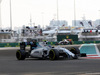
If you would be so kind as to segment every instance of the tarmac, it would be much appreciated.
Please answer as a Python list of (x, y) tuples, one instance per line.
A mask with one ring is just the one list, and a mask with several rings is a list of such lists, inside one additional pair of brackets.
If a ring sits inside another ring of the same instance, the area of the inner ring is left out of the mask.
[[(92, 59), (80, 58), (76, 60), (57, 60), (53, 61), (49, 60), (43, 60), (32, 58), (27, 59), (29, 58), (25, 59), (27, 60), (20, 61), (16, 59), (16, 51), (20, 48), (16, 47), (18, 48), (7, 47), (9, 48), (0, 48), (0, 75), (100, 75), (100, 59)], [(68, 48), (72, 47), (73, 46), (68, 46), (70, 47), (67, 46)], [(76, 47), (75, 45), (74, 47)], [(79, 47), (78, 45), (77, 47)], [(100, 47), (99, 45), (98, 47)]]

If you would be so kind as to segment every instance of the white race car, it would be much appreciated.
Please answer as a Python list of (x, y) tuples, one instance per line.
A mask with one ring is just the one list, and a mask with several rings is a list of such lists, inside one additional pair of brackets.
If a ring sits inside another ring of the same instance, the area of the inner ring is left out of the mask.
[[(80, 50), (78, 48), (74, 48), (74, 47), (69, 50), (65, 48), (63, 48), (59, 46), (55, 47), (51, 47), (51, 46), (44, 43), (45, 42), (42, 42), (38, 43), (37, 47), (29, 51), (26, 51), (25, 49), (25, 45), (26, 47), (27, 43), (23, 43), (19, 46), (21, 47), (19, 51), (18, 49), (16, 53), (16, 58), (19, 60), (24, 60), (26, 58), (40, 58), (44, 59), (57, 60), (61, 58), (66, 59), (78, 59), (79, 56), (86, 56), (86, 54), (80, 54)], [(31, 45), (33, 44), (29, 44), (27, 45)]]

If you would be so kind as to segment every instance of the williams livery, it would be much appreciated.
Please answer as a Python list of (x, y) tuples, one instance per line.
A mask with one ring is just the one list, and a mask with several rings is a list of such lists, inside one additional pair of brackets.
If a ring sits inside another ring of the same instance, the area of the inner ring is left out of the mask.
[[(34, 47), (33, 43), (28, 42), (30, 43), (21, 42), (23, 43), (20, 43), (20, 50), (17, 50), (16, 53), (16, 58), (19, 60), (24, 60), (26, 58), (40, 58), (44, 59), (57, 60), (61, 58), (64, 59), (78, 59), (78, 57), (82, 56), (86, 56), (86, 54), (80, 54), (80, 50), (78, 48), (74, 48), (74, 47), (69, 50), (65, 48), (59, 47), (61, 46), (53, 47), (52, 46), (47, 44), (44, 42), (37, 43), (37, 46)], [(30, 50), (29, 51), (25, 49), (27, 48), (24, 48), (28, 45), (30, 45)]]

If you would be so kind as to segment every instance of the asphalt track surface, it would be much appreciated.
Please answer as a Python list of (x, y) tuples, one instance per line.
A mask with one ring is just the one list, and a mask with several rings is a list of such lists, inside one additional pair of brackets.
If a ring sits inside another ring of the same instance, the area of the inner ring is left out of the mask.
[[(0, 75), (100, 75), (100, 59), (86, 59), (80, 58), (77, 60), (58, 60), (54, 61), (48, 60), (44, 60), (36, 59), (32, 58), (21, 61), (18, 61), (16, 58), (15, 53), (16, 55), (16, 50), (20, 48), (0, 48)], [(78, 45), (77, 47), (79, 47)]]

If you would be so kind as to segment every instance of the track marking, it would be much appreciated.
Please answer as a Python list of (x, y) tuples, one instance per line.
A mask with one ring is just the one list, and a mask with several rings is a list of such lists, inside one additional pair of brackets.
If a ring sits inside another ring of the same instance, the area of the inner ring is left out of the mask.
[(90, 59), (100, 59), (100, 55), (87, 55), (87, 57), (83, 57), (81, 58)]

